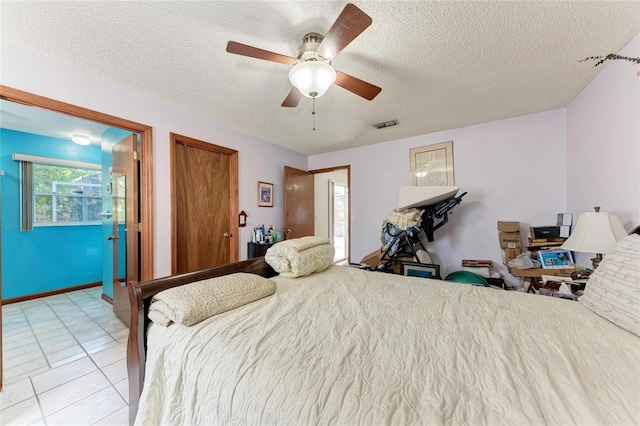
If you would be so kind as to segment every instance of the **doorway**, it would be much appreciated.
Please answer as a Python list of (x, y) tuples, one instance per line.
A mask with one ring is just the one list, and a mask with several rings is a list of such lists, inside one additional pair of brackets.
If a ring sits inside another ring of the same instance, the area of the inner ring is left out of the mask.
[[(140, 280), (149, 280), (153, 278), (154, 270), (153, 178), (152, 137), (152, 128), (149, 126), (106, 114), (48, 98), (5, 86), (0, 84), (0, 98), (25, 105), (44, 109), (103, 124), (139, 134), (140, 142), (140, 155), (139, 159), (140, 177), (140, 269)], [(0, 285), (2, 284), (0, 276)]]
[[(139, 225), (141, 233), (141, 256), (139, 260), (142, 281), (153, 278), (154, 259), (153, 230), (152, 165), (152, 131), (151, 127), (116, 117), (22, 91), (5, 86), (0, 85), (0, 99), (32, 107), (43, 109), (121, 129), (140, 134), (140, 149), (141, 157), (139, 168), (141, 177), (140, 182), (140, 201), (141, 215)], [(2, 355), (2, 342), (0, 338), (0, 358)], [(0, 367), (0, 383), (2, 383), (2, 371)], [(2, 305), (0, 301), (0, 318), (2, 314)], [(0, 274), (0, 288), (2, 288), (2, 278)]]
[(338, 263), (347, 261), (347, 256), (349, 244), (348, 234), (349, 226), (347, 219), (348, 215), (348, 199), (349, 189), (346, 183), (338, 182), (334, 180), (329, 180), (329, 207), (328, 211), (329, 215), (329, 237), (335, 250), (334, 263)]
[[(336, 249), (336, 255), (335, 262), (350, 261), (350, 224), (351, 220), (350, 211), (350, 165), (340, 166), (310, 171), (304, 171), (285, 166), (284, 171), (284, 200), (285, 210), (284, 231), (286, 239), (312, 235), (323, 236), (329, 238)], [(338, 189), (332, 186), (331, 181), (337, 184)]]

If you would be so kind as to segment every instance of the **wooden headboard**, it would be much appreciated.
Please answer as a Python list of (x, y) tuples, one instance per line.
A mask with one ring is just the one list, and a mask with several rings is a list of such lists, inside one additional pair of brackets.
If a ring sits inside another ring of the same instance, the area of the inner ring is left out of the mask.
[(138, 283), (129, 283), (128, 290), (131, 308), (131, 321), (127, 349), (127, 366), (129, 381), (129, 422), (133, 425), (138, 408), (139, 398), (142, 391), (145, 370), (146, 354), (146, 343), (147, 330), (150, 324), (148, 317), (148, 312), (152, 297), (160, 291), (190, 283), (233, 273), (240, 272), (252, 273), (266, 277), (272, 277), (278, 274), (264, 261), (264, 256), (258, 258), (179, 275), (171, 276)]

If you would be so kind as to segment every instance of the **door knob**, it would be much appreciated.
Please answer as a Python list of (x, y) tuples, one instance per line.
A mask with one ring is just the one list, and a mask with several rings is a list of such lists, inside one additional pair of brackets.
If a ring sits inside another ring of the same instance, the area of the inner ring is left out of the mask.
[(107, 240), (111, 241), (112, 240), (116, 240), (120, 238), (117, 236), (107, 236)]
[(290, 229), (286, 229), (285, 232), (286, 233), (288, 234), (294, 232)]
[(225, 232), (224, 235), (225, 238), (230, 238), (232, 236), (229, 232)]

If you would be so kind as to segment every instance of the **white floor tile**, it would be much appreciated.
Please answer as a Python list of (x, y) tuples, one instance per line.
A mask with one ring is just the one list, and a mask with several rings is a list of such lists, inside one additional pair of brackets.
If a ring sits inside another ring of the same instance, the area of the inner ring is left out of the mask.
[(3, 336), (2, 342), (4, 350), (10, 349), (14, 349), (23, 345), (37, 343), (35, 336), (29, 331), (10, 337)]
[(38, 350), (33, 350), (35, 351), (28, 352), (20, 356), (15, 357), (10, 359), (3, 360), (3, 368), (6, 369), (12, 368), (22, 364), (31, 362), (38, 363), (42, 365), (42, 361), (46, 361), (45, 357), (42, 351)]
[(34, 388), (37, 394), (40, 394), (51, 389), (92, 372), (97, 370), (96, 366), (92, 361), (92, 360), (85, 356), (85, 357), (62, 366), (38, 375), (31, 378)]
[(96, 354), (94, 353), (100, 352), (118, 345), (122, 343), (115, 340), (114, 339), (112, 343), (108, 343), (104, 345), (89, 349), (86, 349), (86, 352), (91, 355), (92, 354)]
[(85, 342), (81, 342), (83, 348), (86, 350), (110, 344), (117, 344), (116, 340), (112, 338), (113, 337), (107, 335), (107, 336), (98, 337), (98, 338), (90, 340)]
[(35, 396), (29, 399), (2, 410), (0, 413), (0, 417), (3, 426), (16, 425), (22, 426), (31, 424), (36, 422), (42, 418)]
[(90, 355), (91, 357), (96, 363), (100, 368), (114, 363), (115, 362), (126, 358), (126, 344), (119, 344), (119, 345)]
[(24, 379), (17, 382), (4, 386), (3, 392), (0, 392), (0, 410), (2, 410), (18, 403), (26, 400), (35, 396), (33, 388), (29, 379)]
[(7, 360), (11, 359), (15, 357), (20, 357), (30, 352), (35, 351), (40, 351), (40, 347), (37, 342), (33, 342), (26, 345), (18, 346), (19, 347), (6, 348), (5, 349), (3, 345), (3, 359)]
[(127, 378), (128, 375), (127, 370), (127, 366), (126, 359), (123, 359), (114, 363), (101, 368), (102, 371), (109, 381), (114, 384), (123, 380)]
[(23, 363), (13, 367), (4, 369), (3, 374), (8, 378), (20, 376), (25, 374), (36, 370), (42, 367), (48, 367), (47, 361), (43, 357), (27, 362)]
[[(128, 425), (128, 383), (125, 358), (128, 330), (112, 311), (112, 306), (101, 298), (101, 287), (3, 306), (3, 325), (4, 371), (5, 387), (0, 396), (0, 423), (26, 425), (87, 425), (91, 424), (116, 425)], [(42, 417), (42, 412), (47, 417), (47, 423)], [(102, 366), (104, 371), (100, 371), (96, 365)]]
[(51, 368), (57, 368), (80, 359), (88, 357), (87, 356), (87, 354), (83, 351), (75, 355), (64, 358), (58, 361), (52, 362), (50, 364)]
[(81, 344), (86, 342), (100, 338), (107, 337), (110, 335), (97, 325), (96, 327), (89, 330), (76, 332), (72, 331), (74, 336)]
[(129, 334), (129, 329), (125, 329), (111, 334), (111, 336), (119, 342), (122, 343), (127, 341)]
[(51, 415), (44, 417), (47, 425), (54, 426), (58, 425), (67, 426), (70, 424), (83, 425), (90, 425), (101, 420), (126, 406), (126, 403), (114, 388), (111, 386), (103, 390), (87, 397)]
[(27, 326), (22, 327), (9, 330), (5, 330), (3, 326), (3, 339), (7, 339), (10, 338), (15, 339), (13, 338), (18, 339), (26, 333), (33, 334), (31, 327), (27, 325)]
[(78, 359), (78, 355), (85, 356), (85, 353), (81, 346), (77, 345), (59, 351), (45, 355), (50, 364), (55, 364), (59, 365), (62, 361), (69, 360), (66, 362), (70, 362), (70, 358)]
[(129, 389), (128, 378), (114, 384), (114, 386), (118, 391), (125, 401), (129, 402)]
[(38, 395), (42, 412), (46, 417), (83, 399), (101, 390), (112, 386), (100, 371), (95, 371)]
[(129, 426), (129, 407), (125, 406), (114, 413), (94, 424), (94, 425), (99, 426)]
[(56, 338), (60, 338), (63, 336), (71, 336), (71, 334), (65, 327), (61, 326), (56, 329), (50, 331), (44, 332), (37, 332), (37, 338), (41, 343), (50, 339)]
[(73, 337), (69, 336), (62, 336), (58, 338), (46, 339), (48, 340), (44, 342), (40, 342), (43, 352), (47, 355), (62, 351), (71, 348), (75, 346), (80, 347), (78, 343)]

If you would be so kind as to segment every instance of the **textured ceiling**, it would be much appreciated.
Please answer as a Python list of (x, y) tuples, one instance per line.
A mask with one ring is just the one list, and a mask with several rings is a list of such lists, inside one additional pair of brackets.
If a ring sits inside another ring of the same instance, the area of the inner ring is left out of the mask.
[[(640, 29), (640, 2), (578, 1), (516, 1), (511, 2), (445, 1), (359, 1), (354, 3), (373, 19), (373, 23), (332, 61), (335, 68), (381, 87), (383, 92), (371, 102), (335, 86), (316, 102), (317, 131), (312, 131), (311, 100), (304, 98), (296, 109), (279, 106), (291, 88), (288, 77), (289, 66), (228, 54), (225, 50), (227, 41), (232, 40), (294, 57), (305, 32), (326, 33), (342, 10), (346, 2), (321, 1), (143, 2), (1, 2), (0, 6), (2, 42), (90, 76), (305, 154), (314, 154), (397, 139), (567, 106), (600, 70), (591, 63), (577, 63), (584, 57), (618, 52)], [(372, 124), (397, 118), (400, 125), (376, 131)], [(629, 66), (635, 74), (632, 64), (618, 62), (613, 66)]]

